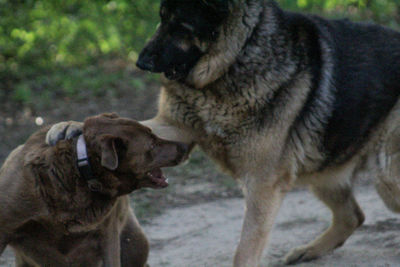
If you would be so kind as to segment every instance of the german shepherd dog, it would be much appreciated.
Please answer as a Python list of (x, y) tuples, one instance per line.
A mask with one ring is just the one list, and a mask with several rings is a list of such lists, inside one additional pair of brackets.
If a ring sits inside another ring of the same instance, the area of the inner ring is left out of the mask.
[[(160, 9), (161, 23), (154, 36), (140, 54), (137, 64), (139, 68), (153, 72), (163, 73), (165, 77), (161, 91), (158, 115), (144, 124), (151, 127), (156, 134), (164, 138), (198, 145), (228, 173), (240, 182), (245, 193), (246, 211), (240, 240), (234, 259), (234, 267), (258, 267), (272, 225), (285, 193), (296, 184), (306, 184), (332, 211), (332, 224), (323, 234), (307, 245), (295, 249), (286, 256), (286, 263), (292, 264), (317, 258), (342, 245), (346, 240), (364, 221), (364, 216), (352, 193), (352, 179), (362, 171), (376, 177), (376, 184), (379, 194), (391, 210), (400, 212), (400, 33), (378, 25), (351, 22), (347, 20), (327, 20), (321, 17), (284, 11), (272, 0), (162, 0)], [(49, 133), (49, 143), (57, 139), (57, 131)]]

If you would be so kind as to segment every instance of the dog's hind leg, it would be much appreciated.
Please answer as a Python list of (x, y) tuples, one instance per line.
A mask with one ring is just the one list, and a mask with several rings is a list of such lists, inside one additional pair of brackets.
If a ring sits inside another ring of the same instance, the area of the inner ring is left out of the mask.
[(287, 255), (285, 261), (288, 264), (292, 264), (304, 261), (309, 261), (317, 258), (341, 246), (354, 231), (357, 228), (364, 222), (364, 215), (355, 199), (350, 185), (323, 186), (314, 186), (311, 188), (315, 195), (327, 205), (332, 212), (332, 224), (323, 234), (307, 245), (296, 248)]
[(248, 179), (244, 183), (244, 191), (246, 198), (246, 211), (240, 241), (234, 259), (234, 267), (257, 267), (258, 265), (268, 237), (268, 234), (271, 228), (283, 198), (285, 194), (285, 190), (278, 184), (273, 185), (269, 183), (265, 184), (260, 183), (256, 178), (252, 179)]
[(375, 186), (378, 193), (386, 205), (391, 211), (395, 212), (400, 213), (400, 126), (398, 126), (391, 131), (387, 131), (388, 137), (386, 141), (379, 151), (373, 159), (373, 162), (376, 163), (377, 175), (375, 182)]
[(375, 186), (378, 193), (386, 205), (391, 211), (395, 212), (400, 213), (400, 152), (398, 152), (393, 155), (388, 156), (384, 155), (381, 155), (380, 170), (377, 176)]

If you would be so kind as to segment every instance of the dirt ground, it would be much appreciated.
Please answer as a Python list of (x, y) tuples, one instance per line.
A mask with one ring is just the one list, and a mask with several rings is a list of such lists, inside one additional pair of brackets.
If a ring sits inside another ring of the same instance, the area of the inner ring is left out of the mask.
[[(152, 248), (149, 262), (151, 266), (160, 266), (227, 267), (231, 265), (234, 248), (238, 241), (243, 214), (243, 198), (233, 198), (201, 204), (195, 204), (189, 207), (170, 209), (144, 227), (151, 241)], [(369, 266), (373, 267), (384, 266), (400, 266), (400, 217), (388, 211), (384, 206), (372, 187), (363, 185), (357, 192), (357, 198), (366, 215), (366, 220), (363, 226), (357, 230), (343, 246), (332, 253), (318, 260), (297, 265), (305, 267), (318, 266)], [(330, 219), (329, 211), (309, 193), (303, 190), (290, 192), (284, 202), (277, 219), (269, 244), (269, 248), (263, 257), (262, 266), (284, 266), (281, 259), (290, 249), (310, 241), (329, 225)]]
[[(187, 164), (167, 171), (170, 178), (170, 187), (164, 190), (143, 190), (132, 194), (132, 200), (137, 214), (151, 243), (151, 249), (149, 262), (152, 267), (164, 266), (185, 267), (220, 267), (231, 266), (232, 259), (239, 237), (244, 210), (244, 204), (241, 194), (232, 179), (218, 173), (204, 155), (196, 151)], [(88, 101), (67, 99), (58, 99), (53, 101), (50, 107), (39, 109), (28, 106), (16, 106), (12, 103), (0, 103), (0, 162), (2, 162), (11, 150), (19, 144), (24, 142), (29, 135), (39, 127), (35, 123), (40, 116), (44, 121), (44, 125), (63, 120), (81, 120), (86, 116), (104, 112), (115, 111), (122, 115), (138, 119), (148, 119), (155, 113), (158, 84), (149, 84), (144, 91), (136, 91), (129, 88), (123, 88), (116, 94)], [(345, 245), (326, 257), (309, 263), (305, 263), (297, 266), (343, 266), (347, 267), (370, 266), (400, 266), (400, 216), (387, 210), (375, 192), (373, 187), (364, 182), (357, 187), (357, 197), (366, 215), (366, 223), (354, 233)], [(330, 224), (330, 215), (328, 210), (310, 194), (305, 190), (296, 190), (288, 194), (281, 209), (269, 242), (269, 248), (264, 255), (262, 266), (282, 266), (282, 257), (292, 248), (310, 241)], [(14, 266), (12, 250), (7, 249), (0, 258), (0, 266)]]
[[(155, 217), (148, 223), (144, 224), (144, 229), (151, 242), (151, 249), (149, 263), (153, 267), (230, 267), (235, 246), (238, 242), (243, 214), (243, 198), (229, 198), (198, 204), (193, 202), (190, 206), (168, 208), (160, 215)], [(318, 260), (297, 265), (303, 267), (321, 266), (370, 267), (379, 267), (400, 266), (400, 216), (392, 213), (387, 210), (371, 186), (361, 186), (357, 191), (357, 198), (366, 215), (366, 222), (349, 239), (344, 246), (332, 253)], [(269, 248), (263, 257), (262, 266), (283, 266), (282, 257), (292, 248), (310, 241), (329, 225), (330, 217), (329, 211), (309, 193), (303, 189), (288, 194), (281, 209), (271, 236)], [(13, 256), (11, 251), (7, 250), (0, 259), (1, 266), (13, 266)]]

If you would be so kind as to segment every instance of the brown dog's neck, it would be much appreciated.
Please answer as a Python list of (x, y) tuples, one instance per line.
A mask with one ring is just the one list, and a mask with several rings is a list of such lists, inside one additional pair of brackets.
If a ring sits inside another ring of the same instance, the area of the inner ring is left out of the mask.
[[(77, 227), (84, 228), (97, 223), (107, 215), (114, 206), (117, 200), (116, 190), (111, 185), (109, 175), (97, 166), (97, 158), (93, 159), (93, 168), (97, 168), (95, 174), (102, 183), (103, 187), (101, 192), (93, 192), (88, 188), (87, 181), (83, 180), (79, 173), (76, 163), (77, 159), (75, 144), (75, 140), (60, 141), (56, 146), (42, 145), (25, 158), (25, 162), (26, 170), (32, 171), (38, 190), (39, 197), (45, 202), (49, 213), (55, 221), (67, 227), (66, 231), (71, 231)], [(26, 151), (32, 151), (31, 144), (37, 143), (37, 140), (44, 140), (44, 135), (40, 133), (31, 137), (32, 142), (28, 141), (25, 145)]]

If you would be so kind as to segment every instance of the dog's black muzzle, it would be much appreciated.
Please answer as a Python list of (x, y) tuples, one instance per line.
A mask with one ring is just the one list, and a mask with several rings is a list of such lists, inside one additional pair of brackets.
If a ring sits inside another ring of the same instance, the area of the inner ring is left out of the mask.
[(150, 56), (145, 54), (141, 54), (139, 57), (138, 62), (137, 60), (136, 66), (141, 69), (146, 71), (155, 72), (155, 61), (153, 56)]
[(143, 70), (158, 73), (164, 73), (169, 80), (179, 80), (184, 79), (203, 54), (199, 48), (193, 45), (186, 49), (182, 49), (179, 45), (179, 40), (174, 40), (170, 38), (165, 39), (159, 38), (155, 38), (147, 44), (147, 45), (140, 54), (137, 63), (136, 62), (137, 67)]

